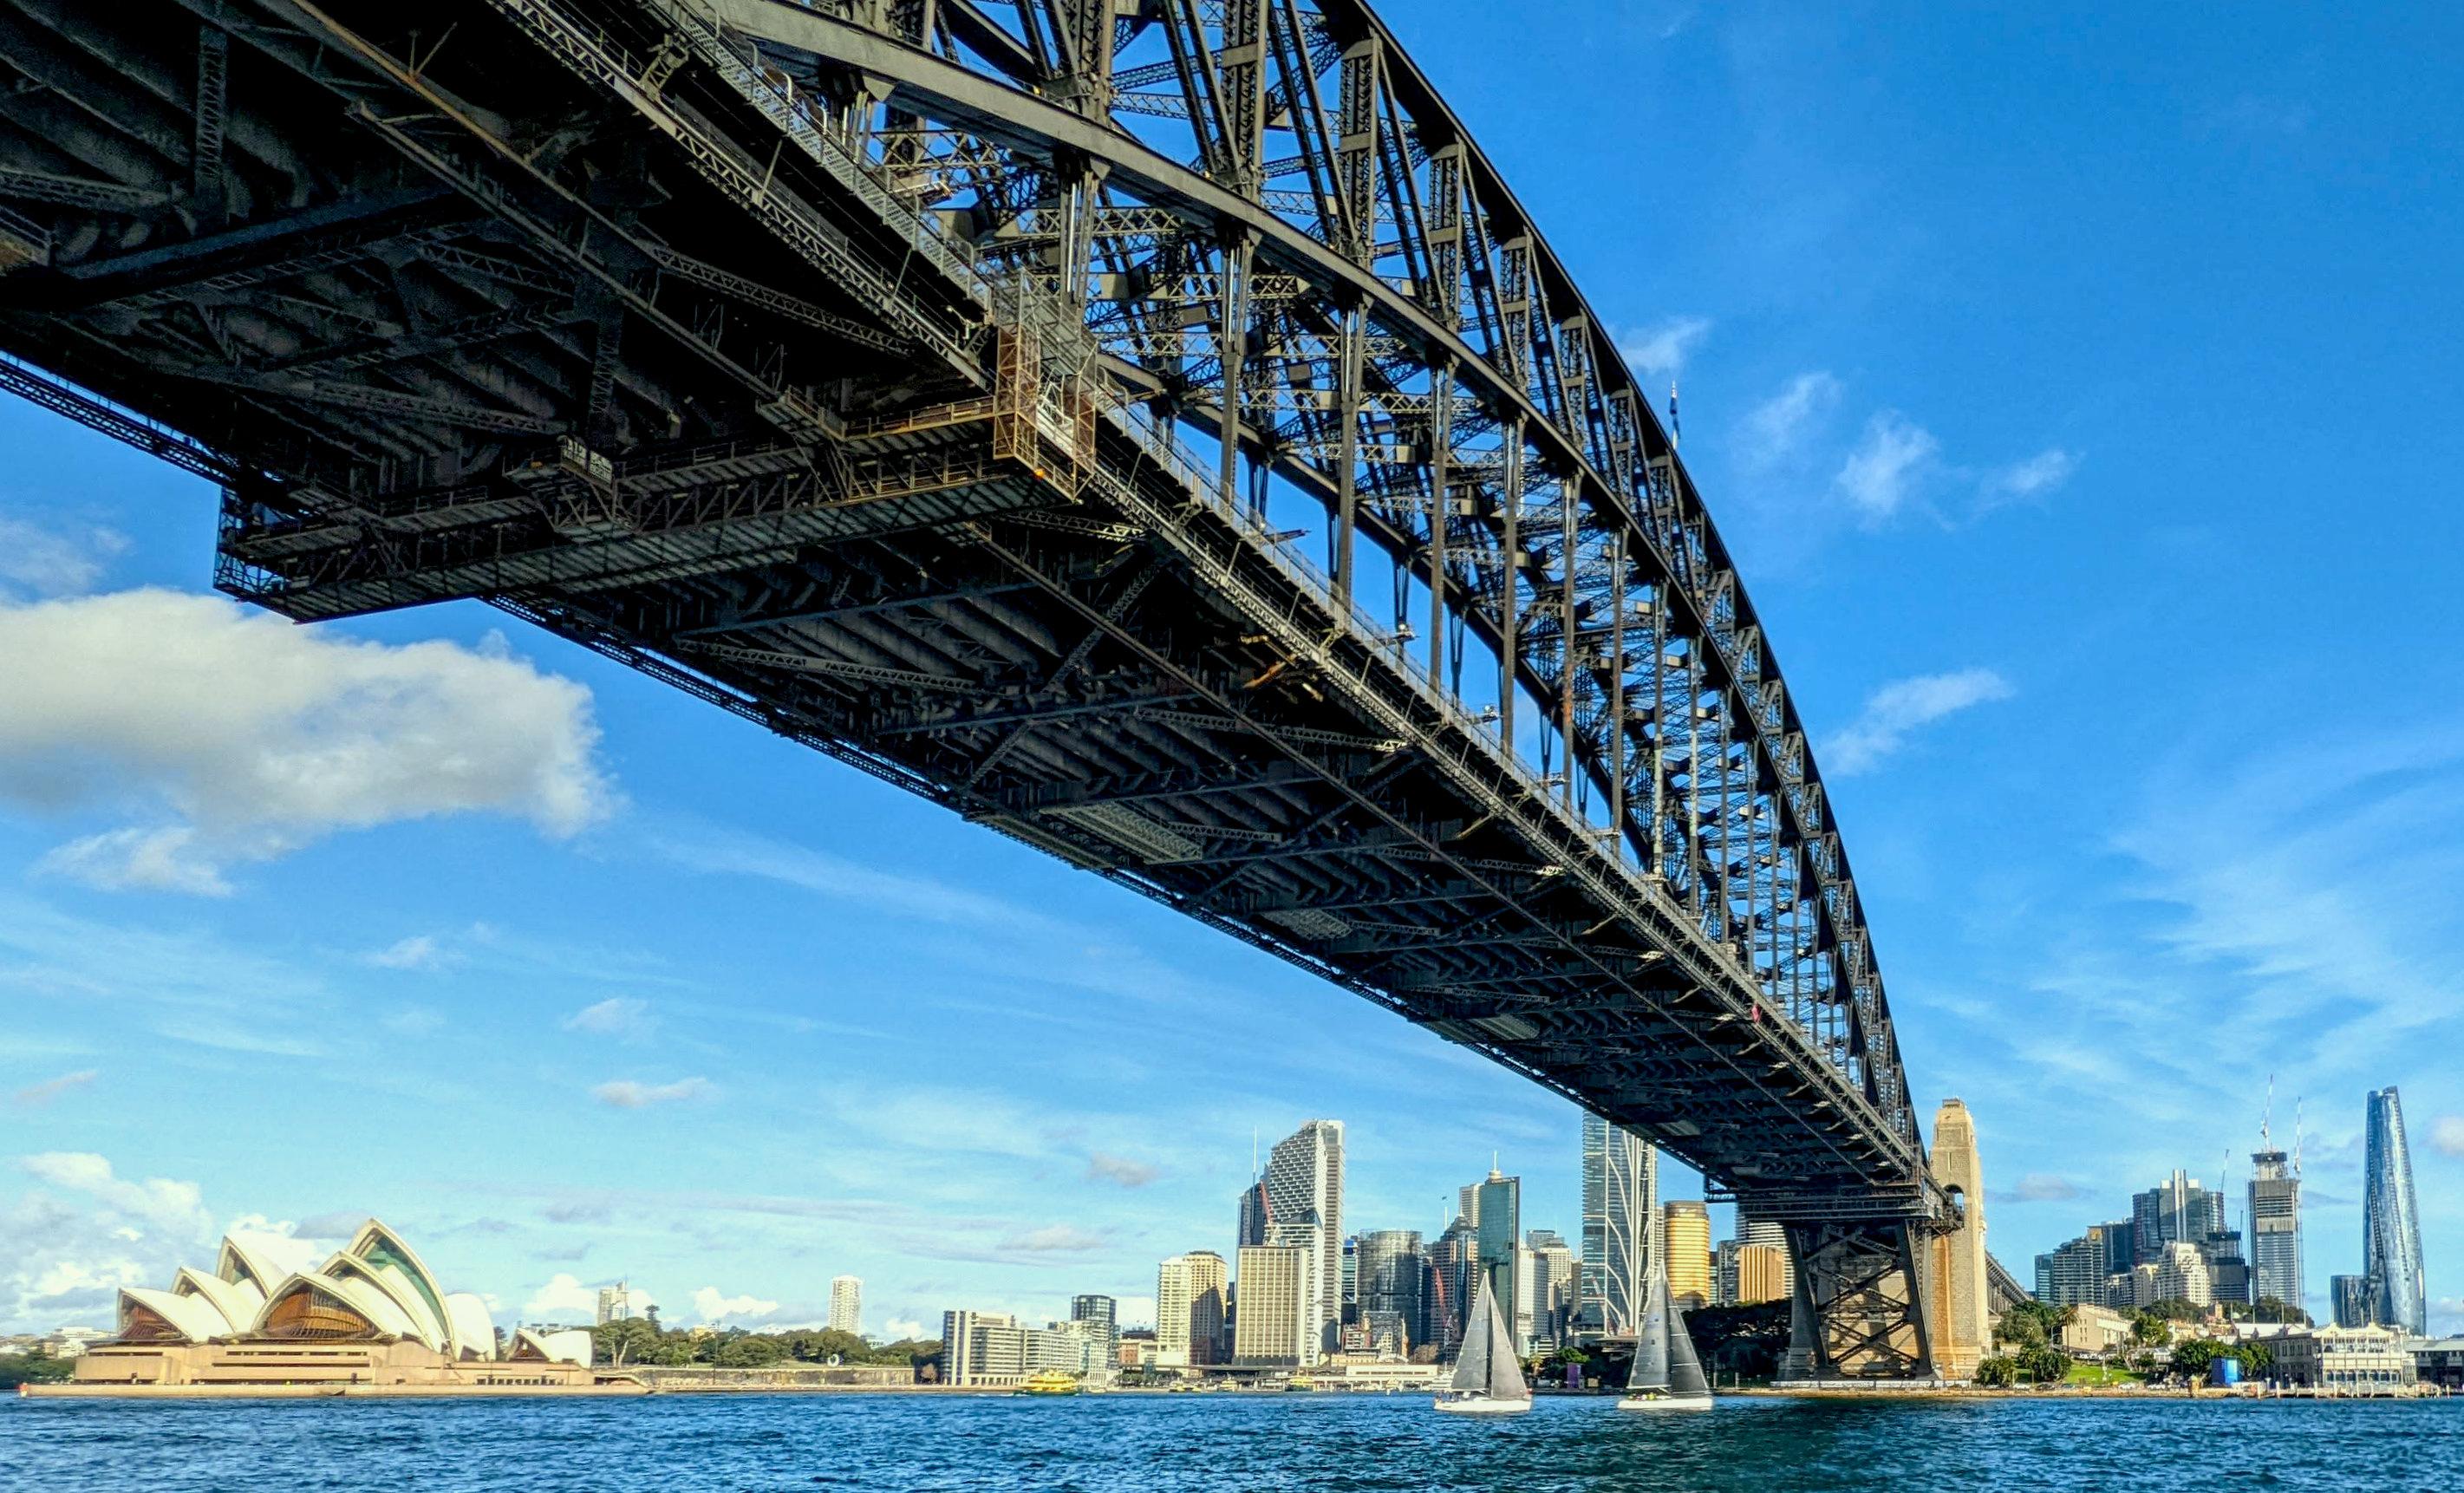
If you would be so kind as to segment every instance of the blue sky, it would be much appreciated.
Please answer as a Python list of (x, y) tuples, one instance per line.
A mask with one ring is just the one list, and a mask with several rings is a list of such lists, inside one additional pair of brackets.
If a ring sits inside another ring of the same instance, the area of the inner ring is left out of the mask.
[[(2357, 1266), (2364, 1092), (2400, 1085), (2412, 1127), (2431, 1290), (2452, 1328), (2464, 1293), (2464, 1006), (2453, 951), (2464, 940), (2464, 669), (2457, 661), (2464, 321), (2454, 291), (2464, 22), (2432, 8), (1837, 7), (1397, 3), (1385, 11), (1654, 380), (1683, 377), (1686, 455), (1732, 543), (1830, 770), (1923, 1108), (1957, 1093), (1978, 1115), (1993, 1250), (2016, 1269), (2175, 1167), (2238, 1187), (2272, 1072), (2278, 1134), (2306, 1115), (2310, 1290)], [(1574, 1232), (1576, 1118), (1564, 1105), (1291, 970), (473, 604), (297, 630), (209, 599), (212, 495), (191, 480), (13, 402), (0, 412), (0, 1327), (106, 1319), (113, 1283), (160, 1277), (247, 1217), (314, 1234), (372, 1212), (406, 1230), (451, 1284), (490, 1292), (505, 1318), (568, 1314), (585, 1287), (626, 1276), (675, 1320), (811, 1321), (839, 1272), (866, 1278), (869, 1330), (907, 1330), (955, 1305), (1060, 1315), (1077, 1290), (1151, 1299), (1156, 1259), (1227, 1244), (1250, 1146), (1316, 1114), (1350, 1122), (1352, 1222), (1429, 1228), (1493, 1153), (1528, 1181), (1527, 1222)]]

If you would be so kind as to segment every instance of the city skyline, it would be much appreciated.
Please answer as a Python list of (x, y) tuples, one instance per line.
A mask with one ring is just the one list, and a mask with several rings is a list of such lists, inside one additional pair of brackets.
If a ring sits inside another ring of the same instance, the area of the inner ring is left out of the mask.
[[(2440, 91), (2381, 87), (2436, 57), (2286, 6), (2207, 26), (2149, 6), (2018, 25), (1991, 7), (1887, 13), (1560, 7), (1529, 31), (1561, 108), (1656, 144), (1579, 161), (1500, 77), (1480, 12), (1399, 3), (1387, 15), (1551, 238), (1652, 387), (1683, 375), (1685, 450), (1778, 648), (1854, 857), (1919, 1108), (1965, 1094), (1996, 1170), (1993, 1248), (2016, 1268), (2179, 1166), (2237, 1197), (2268, 1072), (2307, 1098), (2308, 1306), (2362, 1262), (2365, 1090), (2406, 1093), (2433, 1320), (2455, 1325), (2464, 1276), (2464, 1105), (2454, 1098), (2453, 882), (2464, 860), (2464, 661), (2456, 658), (2453, 241)], [(832, 1272), (863, 1275), (876, 1321), (920, 1324), (957, 1289), (1058, 1316), (1069, 1283), (1144, 1298), (1157, 1257), (1220, 1232), (1251, 1131), (1348, 1115), (1357, 1217), (1437, 1231), (1441, 1201), (1500, 1146), (1534, 1217), (1574, 1221), (1573, 1107), (1297, 971), (474, 604), (297, 629), (215, 598), (212, 488), (14, 400), (0, 402), (2, 692), (61, 701), (43, 733), (0, 742), (1, 1316), (46, 1330), (247, 1214), (337, 1241), (343, 1215), (380, 1214), (437, 1241), (514, 1314), (627, 1277), (677, 1322), (819, 1321)], [(2296, 710), (2350, 689), (2353, 647), (2291, 596), (2368, 597), (2374, 665), (2407, 685), (2363, 733)], [(373, 771), (311, 795), (255, 768), (341, 741)], [(2335, 446), (2331, 462), (2286, 461), (2286, 408)], [(2124, 77), (2043, 43), (2049, 27), (2133, 63)], [(326, 1138), (326, 1167), (285, 1164), (308, 1134)]]

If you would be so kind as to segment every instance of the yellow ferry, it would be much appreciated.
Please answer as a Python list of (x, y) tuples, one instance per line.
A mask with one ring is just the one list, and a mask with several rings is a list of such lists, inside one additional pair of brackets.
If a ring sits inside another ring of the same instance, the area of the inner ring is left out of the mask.
[(1085, 1392), (1078, 1379), (1065, 1372), (1054, 1370), (1044, 1370), (1032, 1374), (1014, 1391), (1014, 1394), (1032, 1395), (1075, 1395)]

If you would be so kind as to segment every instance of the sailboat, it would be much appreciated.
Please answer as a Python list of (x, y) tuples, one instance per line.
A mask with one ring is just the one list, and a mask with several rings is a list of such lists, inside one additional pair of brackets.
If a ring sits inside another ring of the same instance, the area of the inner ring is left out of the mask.
[(1644, 1316), (1637, 1337), (1637, 1349), (1627, 1394), (1618, 1401), (1620, 1411), (1700, 1411), (1712, 1409), (1713, 1399), (1682, 1315), (1670, 1300), (1664, 1276), (1655, 1264), (1646, 1289)]
[(1514, 1353), (1512, 1340), (1494, 1299), (1483, 1280), (1476, 1288), (1473, 1308), (1452, 1378), (1434, 1402), (1438, 1411), (1450, 1414), (1489, 1416), (1521, 1414), (1529, 1410), (1533, 1398)]

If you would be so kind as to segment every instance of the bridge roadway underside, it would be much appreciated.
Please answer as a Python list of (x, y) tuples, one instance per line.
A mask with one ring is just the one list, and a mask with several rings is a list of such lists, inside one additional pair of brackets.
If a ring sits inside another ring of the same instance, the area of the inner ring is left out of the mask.
[(219, 481), (225, 490), (220, 585), (302, 622), (476, 597), (1289, 960), (1660, 1142), (1761, 1216), (1790, 1220), (1809, 1320), (1867, 1325), (1800, 1332), (1806, 1372), (1911, 1377), (1926, 1372), (1916, 1239), (1936, 1208), (1912, 1134), (1761, 986), (1742, 946), (1722, 938), (1406, 657), (1401, 643), (1362, 624), (1233, 493), (1172, 445), (1171, 421), (1101, 386), (1071, 334), (884, 217), (877, 187), (832, 178), (710, 64), (662, 37), (650, 6), (597, 5), (647, 65), (610, 80), (516, 23), (556, 8), (475, 0), (424, 7), (418, 31), (375, 0), (134, 0), (111, 9), (0, 0), (0, 64), (30, 83), (0, 93), (0, 310), (1, 383)]

